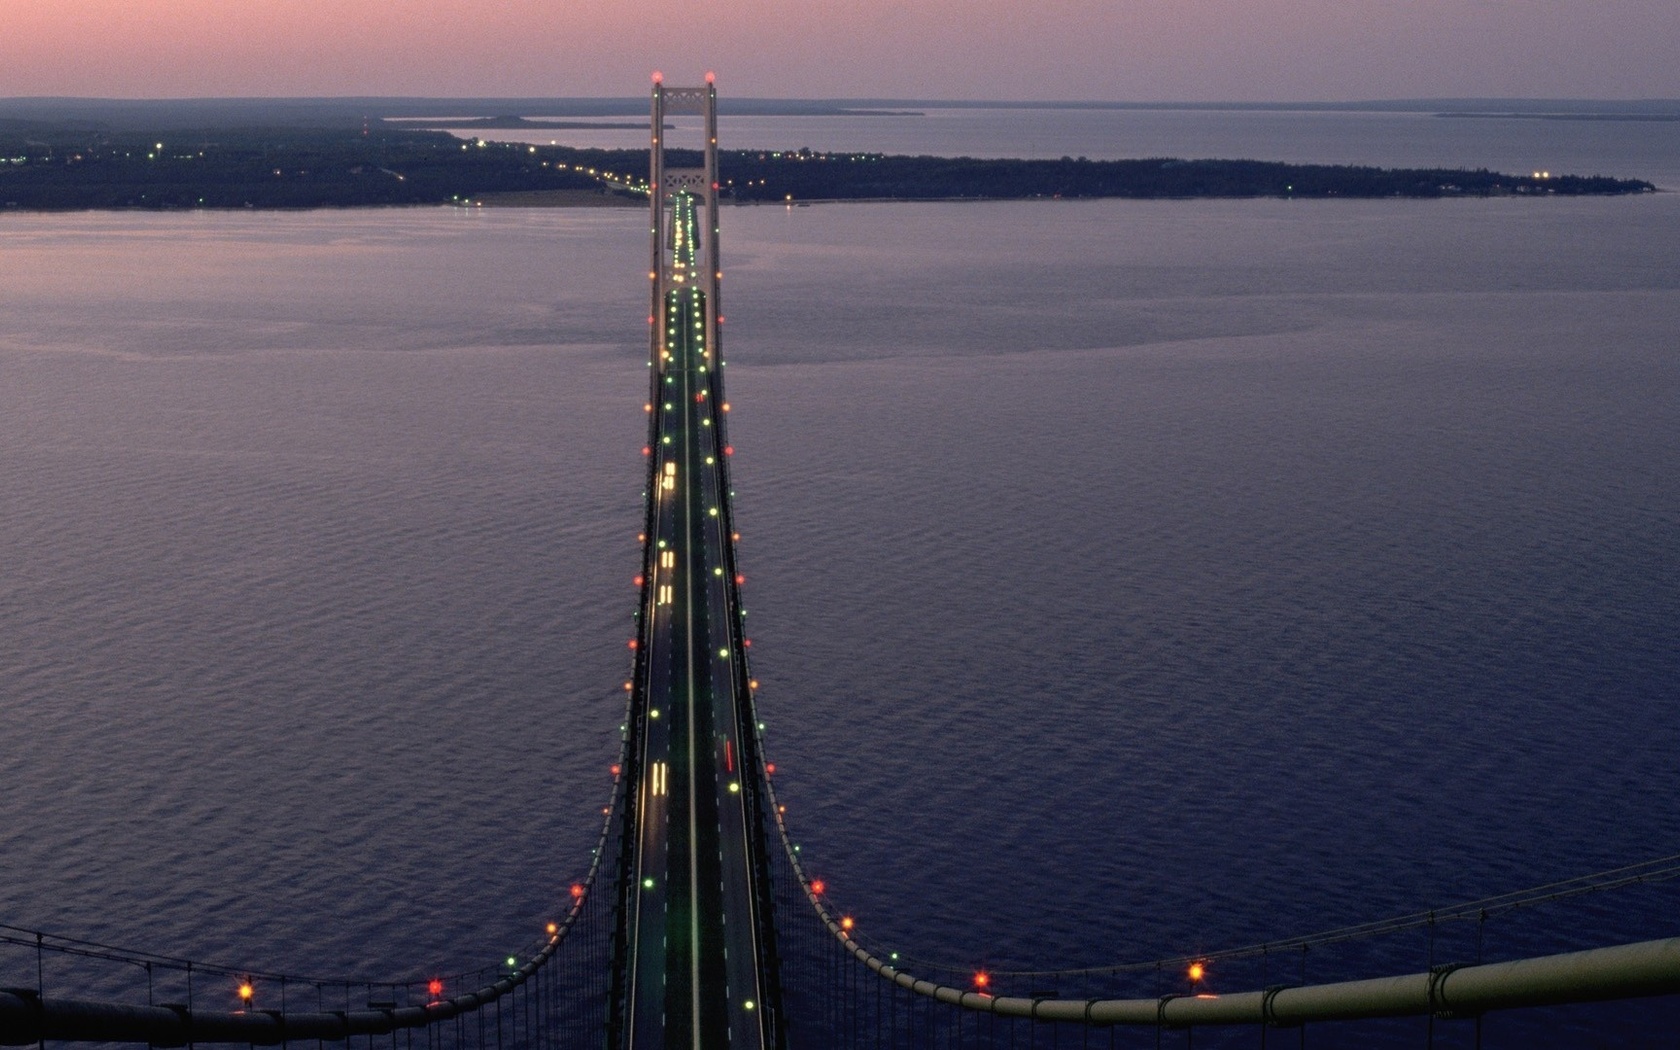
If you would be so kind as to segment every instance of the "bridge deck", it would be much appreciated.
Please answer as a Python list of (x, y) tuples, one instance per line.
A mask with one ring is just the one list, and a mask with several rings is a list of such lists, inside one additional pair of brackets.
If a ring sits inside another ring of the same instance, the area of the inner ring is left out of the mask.
[(651, 492), (641, 637), (641, 731), (629, 920), (624, 1046), (635, 1048), (765, 1046), (762, 932), (757, 909), (753, 780), (750, 700), (737, 672), (741, 630), (733, 574), (715, 363), (707, 345), (709, 303), (704, 291), (684, 281), (692, 273), (696, 220), (692, 199), (680, 194), (675, 221), (676, 279), (664, 302), (664, 337), (653, 405)]

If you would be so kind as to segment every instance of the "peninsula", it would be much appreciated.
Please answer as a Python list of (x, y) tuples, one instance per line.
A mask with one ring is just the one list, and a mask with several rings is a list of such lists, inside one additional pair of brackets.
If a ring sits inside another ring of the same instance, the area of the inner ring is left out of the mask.
[[(493, 142), (368, 120), (360, 126), (180, 127), (157, 131), (76, 121), (0, 118), (0, 209), (33, 210), (346, 207), (408, 205), (645, 204), (647, 151), (586, 149)], [(796, 151), (732, 150), (719, 154), (723, 198), (736, 203), (887, 200), (996, 200), (1100, 198), (1357, 198), (1519, 195), (1604, 195), (1654, 192), (1653, 184), (1639, 180), (1549, 173), (1505, 174), (1484, 170), (1405, 169), (1164, 158), (1107, 161), (1078, 158), (1019, 160)], [(699, 160), (670, 150), (670, 162), (679, 166)]]

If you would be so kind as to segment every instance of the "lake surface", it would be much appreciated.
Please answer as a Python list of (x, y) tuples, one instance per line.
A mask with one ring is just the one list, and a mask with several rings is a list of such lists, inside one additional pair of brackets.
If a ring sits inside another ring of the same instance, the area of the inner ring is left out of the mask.
[[(1091, 966), (1202, 951), (1406, 913), (1680, 852), (1680, 338), (1680, 197), (1581, 200), (1060, 202), (728, 208), (722, 217), (732, 436), (754, 666), (780, 790), (808, 861), (875, 942), (957, 965)], [(639, 211), (417, 209), (350, 213), (0, 216), (0, 858), (0, 922), (265, 968), (391, 976), (474, 965), (526, 937), (587, 865), (617, 739), (638, 553), (645, 374), (645, 224)], [(1489, 957), (1675, 935), (1673, 892), (1658, 886), (1490, 922)], [(1506, 1045), (1669, 1042), (1680, 1012), (1660, 1002), (1606, 1034), (1607, 1014), (1565, 1010), (1557, 1022), (1489, 1021)], [(1415, 942), (1382, 949), (1405, 970), (1428, 965)]]

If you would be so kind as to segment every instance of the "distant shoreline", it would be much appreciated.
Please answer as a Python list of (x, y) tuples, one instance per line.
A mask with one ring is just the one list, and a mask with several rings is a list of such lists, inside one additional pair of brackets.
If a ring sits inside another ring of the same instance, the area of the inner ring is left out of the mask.
[[(445, 113), (476, 120), (514, 113), (524, 118), (624, 118), (644, 127), (649, 103), (645, 95), (608, 97), (435, 97), (421, 96), (128, 99), (60, 97), (0, 97), (0, 130), (11, 122), (99, 125), (113, 131), (132, 130), (152, 132), (214, 126), (354, 127), (368, 121), (400, 119), (430, 121)], [(1136, 112), (1343, 113), (1438, 115), (1487, 115), (1539, 119), (1680, 119), (1680, 99), (1584, 99), (1432, 98), (1326, 101), (1148, 101), (866, 98), (752, 98), (724, 94), (719, 109), (723, 116), (829, 116), (906, 115), (948, 110), (1067, 110)]]
[(1433, 115), (1444, 118), (1573, 121), (1679, 122), (1680, 113), (1672, 114), (1653, 113), (1649, 114), (1623, 113), (1539, 113), (1497, 112), (1441, 112)]
[[(647, 149), (590, 149), (456, 138), (446, 133), (370, 122), (357, 127), (201, 127), (190, 130), (126, 132), (72, 123), (0, 124), (0, 211), (274, 209), (442, 204), (462, 206), (610, 206), (646, 202)], [(1218, 159), (988, 159), (801, 150), (731, 150), (720, 153), (720, 197), (730, 203), (806, 203), (814, 201), (941, 201), (1124, 198), (1134, 199), (1273, 198), (1303, 199), (1625, 195), (1656, 192), (1646, 180), (1536, 172), (1530, 175), (1456, 169), (1399, 169)], [(669, 157), (676, 166), (699, 163), (694, 151), (672, 150)]]

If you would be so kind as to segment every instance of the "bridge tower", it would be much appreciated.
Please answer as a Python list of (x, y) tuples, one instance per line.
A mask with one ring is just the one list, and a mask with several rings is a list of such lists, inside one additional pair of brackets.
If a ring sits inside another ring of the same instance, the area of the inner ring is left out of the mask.
[[(650, 370), (647, 505), (626, 767), (608, 1046), (617, 1050), (784, 1046), (785, 1042), (774, 928), (760, 736), (746, 655), (731, 499), (721, 336), (716, 91), (710, 73), (703, 88), (669, 88), (656, 73), (651, 102), (650, 197)], [(684, 167), (667, 162), (666, 117), (686, 114), (703, 116), (702, 166)]]

